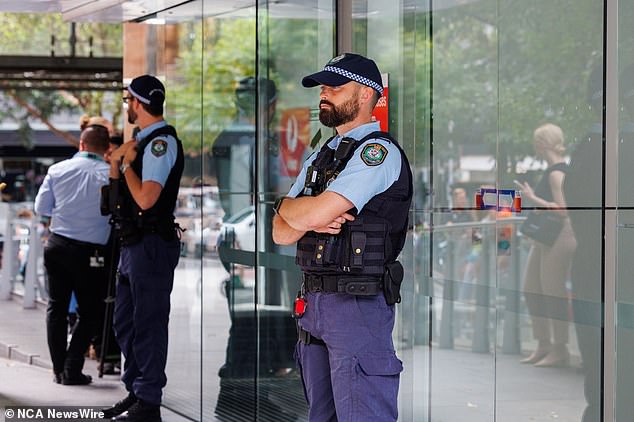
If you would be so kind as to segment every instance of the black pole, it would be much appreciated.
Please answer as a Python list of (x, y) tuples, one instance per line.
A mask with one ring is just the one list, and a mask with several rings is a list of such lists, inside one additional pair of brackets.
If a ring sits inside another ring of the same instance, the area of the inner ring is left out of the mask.
[(71, 26), (71, 30), (69, 39), (70, 49), (70, 55), (71, 57), (75, 57), (76, 53), (76, 43), (77, 39), (76, 34), (76, 23), (72, 21)]
[(99, 359), (98, 374), (99, 378), (103, 378), (103, 372), (104, 364), (110, 345), (110, 334), (112, 329), (115, 297), (116, 293), (116, 283), (118, 272), (117, 270), (119, 258), (119, 244), (114, 228), (111, 232), (111, 244), (112, 242), (109, 265), (107, 293), (105, 300), (105, 313), (102, 333), (100, 354)]

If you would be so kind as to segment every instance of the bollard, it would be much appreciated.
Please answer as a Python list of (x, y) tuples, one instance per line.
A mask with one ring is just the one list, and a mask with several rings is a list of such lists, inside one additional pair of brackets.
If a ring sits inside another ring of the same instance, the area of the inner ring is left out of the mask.
[(2, 203), (3, 211), (6, 216), (3, 247), (2, 262), (2, 268), (0, 274), (0, 299), (5, 300), (10, 300), (12, 291), (14, 275), (15, 275), (16, 253), (14, 246), (13, 236), (12, 211), (8, 204)]
[(41, 250), (40, 243), (41, 243), (38, 231), (38, 217), (33, 216), (30, 223), (29, 242), (29, 247), (25, 275), (24, 286), (23, 309), (30, 309), (35, 308), (36, 304), (35, 304), (37, 288), (38, 268), (37, 264), (39, 259)]
[(447, 261), (445, 265), (446, 273), (443, 288), (443, 298), (439, 338), (439, 347), (442, 349), (454, 349), (454, 343), (454, 285), (455, 273), (454, 241), (449, 241), (447, 245)]
[[(475, 289), (476, 305), (474, 320), (474, 330), (472, 346), (472, 351), (479, 353), (488, 353), (490, 350), (489, 329), (490, 297), (490, 280), (491, 273), (490, 269), (491, 261), (491, 256), (497, 257), (497, 254), (492, 255), (491, 246), (495, 243), (490, 240), (490, 227), (482, 228), (487, 232), (482, 238), (482, 254), (479, 278), (479, 282)], [(495, 225), (492, 229), (495, 230)]]
[(511, 240), (511, 260), (510, 265), (512, 273), (509, 285), (506, 289), (503, 335), (502, 344), (502, 352), (506, 354), (521, 354), (519, 309), (520, 311), (520, 255), (519, 238), (517, 235), (517, 226), (515, 224)]

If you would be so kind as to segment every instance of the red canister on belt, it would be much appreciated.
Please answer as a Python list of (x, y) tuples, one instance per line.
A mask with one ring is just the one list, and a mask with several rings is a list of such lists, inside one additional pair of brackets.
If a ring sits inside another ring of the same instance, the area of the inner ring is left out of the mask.
[(293, 317), (296, 318), (301, 318), (304, 314), (306, 309), (307, 303), (303, 296), (299, 293), (294, 302)]

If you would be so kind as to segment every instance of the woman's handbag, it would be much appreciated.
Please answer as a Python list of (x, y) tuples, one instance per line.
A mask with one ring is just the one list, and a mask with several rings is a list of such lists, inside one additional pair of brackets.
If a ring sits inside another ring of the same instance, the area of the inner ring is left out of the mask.
[(563, 227), (564, 222), (564, 218), (551, 212), (538, 212), (532, 211), (520, 227), (520, 232), (536, 241), (551, 247), (555, 242)]

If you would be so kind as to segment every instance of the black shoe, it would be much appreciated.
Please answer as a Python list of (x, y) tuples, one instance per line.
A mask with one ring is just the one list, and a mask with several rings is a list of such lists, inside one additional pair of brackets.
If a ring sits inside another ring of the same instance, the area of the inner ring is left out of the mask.
[(110, 419), (122, 414), (131, 407), (137, 402), (137, 397), (131, 391), (127, 396), (112, 406), (108, 408), (101, 409), (101, 412), (103, 412), (103, 419)]
[(152, 405), (142, 401), (143, 400), (138, 400), (134, 405), (129, 408), (127, 414), (119, 416), (114, 419), (115, 421), (138, 422), (162, 422), (159, 405)]
[(63, 373), (54, 372), (54, 375), (53, 382), (57, 384), (62, 384)]
[(65, 372), (62, 375), (61, 383), (64, 385), (89, 385), (92, 381), (92, 376), (83, 374), (81, 372), (76, 374), (69, 374)]

